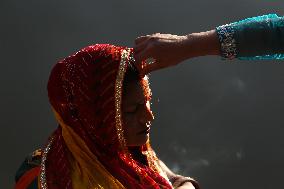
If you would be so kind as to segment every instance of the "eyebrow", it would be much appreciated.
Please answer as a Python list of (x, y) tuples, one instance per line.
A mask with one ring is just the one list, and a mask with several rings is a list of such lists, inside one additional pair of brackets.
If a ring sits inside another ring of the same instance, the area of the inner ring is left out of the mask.
[(136, 106), (137, 104), (141, 104), (145, 102), (145, 99), (144, 98), (137, 101), (135, 101), (130, 105)]
[(136, 100), (131, 103), (130, 106), (136, 106), (138, 104), (144, 104), (146, 99), (146, 101), (149, 101), (149, 98), (146, 96), (142, 96), (144, 97), (140, 99), (136, 101)]

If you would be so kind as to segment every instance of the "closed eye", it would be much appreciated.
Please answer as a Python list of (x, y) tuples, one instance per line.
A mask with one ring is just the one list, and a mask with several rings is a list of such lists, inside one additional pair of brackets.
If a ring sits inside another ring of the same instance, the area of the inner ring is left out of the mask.
[(130, 113), (135, 113), (137, 111), (138, 107), (137, 105), (133, 110), (129, 110), (124, 113), (132, 114)]

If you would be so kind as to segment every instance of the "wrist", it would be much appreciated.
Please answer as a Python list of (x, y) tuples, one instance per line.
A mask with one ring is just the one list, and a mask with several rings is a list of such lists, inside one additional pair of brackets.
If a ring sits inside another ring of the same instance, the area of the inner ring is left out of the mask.
[(200, 56), (213, 55), (220, 55), (220, 46), (217, 34), (215, 30), (212, 30), (204, 32), (187, 34), (185, 44), (185, 49), (187, 49), (187, 53), (186, 53), (188, 57), (186, 58), (191, 58)]

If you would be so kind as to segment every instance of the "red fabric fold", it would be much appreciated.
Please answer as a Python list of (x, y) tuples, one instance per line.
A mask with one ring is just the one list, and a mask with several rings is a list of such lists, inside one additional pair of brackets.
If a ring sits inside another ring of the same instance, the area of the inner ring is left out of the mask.
[(14, 188), (15, 189), (24, 189), (28, 188), (28, 187), (39, 174), (40, 172), (40, 168), (39, 166), (34, 168), (33, 168), (30, 170), (29, 170), (22, 176), (21, 177), (16, 184)]

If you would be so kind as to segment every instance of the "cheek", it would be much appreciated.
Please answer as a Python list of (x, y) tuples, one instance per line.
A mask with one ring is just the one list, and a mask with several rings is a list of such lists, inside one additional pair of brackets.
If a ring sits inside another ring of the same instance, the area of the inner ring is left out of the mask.
[(133, 113), (131, 114), (125, 115), (123, 118), (123, 122), (127, 123), (125, 124), (131, 124), (129, 125), (134, 124), (135, 124), (135, 123), (137, 119), (136, 120), (137, 114), (138, 113)]
[(131, 136), (131, 132), (132, 134), (135, 128), (134, 126), (135, 124), (135, 116), (131, 115), (131, 117), (129, 114), (127, 117), (126, 115), (123, 119), (123, 125), (124, 131), (126, 136)]
[(124, 135), (127, 145), (133, 145), (131, 144), (135, 143), (136, 138), (134, 134), (135, 132), (134, 122), (134, 118), (133, 117), (135, 116), (127, 116), (123, 118), (123, 125), (124, 131)]

